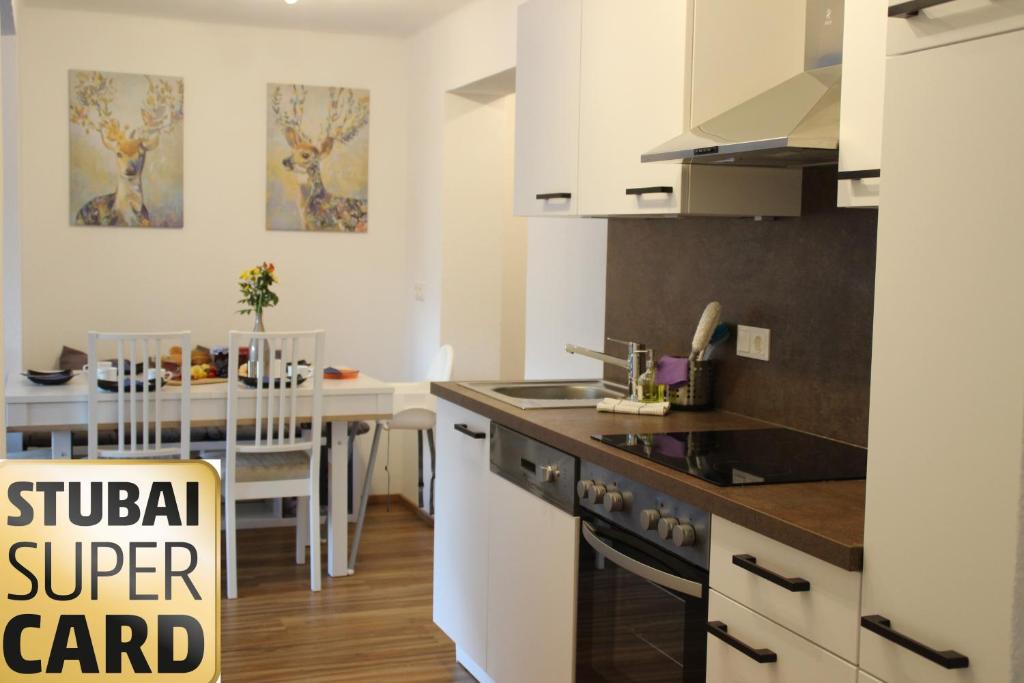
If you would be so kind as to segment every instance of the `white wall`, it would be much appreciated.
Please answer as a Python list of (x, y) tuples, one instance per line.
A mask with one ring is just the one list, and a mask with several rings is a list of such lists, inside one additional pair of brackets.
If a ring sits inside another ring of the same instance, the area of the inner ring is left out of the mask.
[(529, 222), (526, 318), (526, 345), (525, 374), (528, 379), (564, 379), (597, 378), (603, 375), (602, 363), (585, 357), (567, 354), (564, 349), (566, 344), (571, 343), (599, 350), (604, 350), (605, 294), (607, 243), (607, 220), (572, 218), (530, 218)]
[[(24, 312), (24, 361), (27, 366), (52, 367), (62, 344), (84, 347), (88, 329), (192, 329), (194, 341), (209, 345), (222, 343), (229, 328), (247, 329), (252, 323), (235, 312), (237, 274), (246, 266), (266, 259), (278, 264), (281, 304), (266, 314), (268, 329), (326, 328), (329, 362), (351, 365), (384, 379), (406, 379), (410, 354), (409, 294), (406, 264), (409, 235), (406, 217), (408, 60), (406, 42), (397, 39), (264, 29), (94, 13), (22, 8), (18, 25), (21, 127), (21, 199)], [(185, 79), (185, 228), (181, 230), (70, 227), (68, 217), (68, 159), (67, 70), (93, 69), (179, 76)], [(370, 227), (367, 235), (268, 232), (264, 229), (266, 130), (266, 85), (270, 82), (361, 87), (371, 90)]]
[(446, 97), (446, 123), (444, 131), (444, 178), (443, 197), (441, 338), (456, 349), (455, 379), (479, 379), (486, 378), (521, 379), (523, 375), (526, 272), (526, 220), (512, 216), (512, 176), (514, 153), (514, 97), (468, 97), (449, 93)]
[(0, 52), (2, 56), (2, 71), (0, 77), (4, 100), (2, 119), (3, 126), (2, 143), (5, 152), (2, 165), (3, 173), (2, 191), (3, 205), (3, 233), (2, 287), (4, 367), (8, 373), (18, 372), (22, 367), (21, 356), (22, 342), (20, 237), (17, 200), (18, 186), (17, 159), (18, 109), (10, 95), (16, 91), (17, 81), (15, 35), (4, 35), (0, 40)]
[[(417, 282), (423, 284), (424, 300), (412, 307), (412, 365), (418, 374), (424, 373), (436, 348), (443, 342), (441, 321), (442, 301), (442, 270), (453, 261), (443, 262), (444, 132), (446, 119), (445, 101), (446, 93), (515, 67), (516, 9), (521, 0), (478, 0), (460, 9), (412, 37), (410, 41), (409, 160), (409, 218), (411, 231), (409, 272), (406, 287), (411, 294)], [(456, 348), (456, 372), (476, 350), (466, 348)]]

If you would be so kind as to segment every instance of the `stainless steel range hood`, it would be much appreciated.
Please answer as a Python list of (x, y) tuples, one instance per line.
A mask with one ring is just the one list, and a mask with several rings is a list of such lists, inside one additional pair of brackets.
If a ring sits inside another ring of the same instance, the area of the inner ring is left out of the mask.
[(793, 167), (832, 164), (837, 163), (840, 105), (843, 2), (839, 0), (807, 0), (804, 71), (676, 137), (642, 155), (642, 162), (674, 162), (679, 163), (750, 166)]

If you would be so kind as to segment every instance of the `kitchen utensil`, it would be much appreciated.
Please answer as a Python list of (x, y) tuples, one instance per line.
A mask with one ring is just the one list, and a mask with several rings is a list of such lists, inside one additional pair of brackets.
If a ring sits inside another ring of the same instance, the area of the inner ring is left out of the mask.
[(721, 316), (721, 307), (720, 303), (716, 301), (712, 301), (704, 309), (693, 338), (689, 360), (692, 363), (696, 361), (700, 355), (708, 345)]
[(707, 347), (700, 355), (699, 361), (707, 360), (715, 348), (720, 344), (730, 338), (731, 334), (731, 327), (726, 323), (719, 323), (716, 327)]

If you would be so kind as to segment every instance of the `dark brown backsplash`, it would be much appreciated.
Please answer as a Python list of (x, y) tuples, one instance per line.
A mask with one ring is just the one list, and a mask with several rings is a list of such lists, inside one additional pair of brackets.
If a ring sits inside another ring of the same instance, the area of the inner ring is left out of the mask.
[[(804, 170), (803, 217), (760, 222), (749, 219), (695, 218), (667, 219), (616, 219), (609, 221), (606, 320), (608, 337), (641, 341), (653, 347), (657, 356), (668, 353), (686, 356), (699, 316), (708, 301), (721, 301), (724, 321), (771, 329), (771, 360), (766, 362), (735, 356), (735, 334), (715, 352), (717, 407), (864, 446), (867, 441), (877, 210), (835, 208), (835, 168)], [(610, 368), (608, 377), (621, 379), (621, 372)]]

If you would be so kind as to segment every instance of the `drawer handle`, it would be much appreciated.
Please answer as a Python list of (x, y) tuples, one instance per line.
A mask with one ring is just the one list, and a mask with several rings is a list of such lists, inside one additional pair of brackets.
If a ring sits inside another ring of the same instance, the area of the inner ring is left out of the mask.
[(947, 669), (957, 669), (968, 668), (969, 664), (968, 657), (952, 650), (937, 651), (893, 629), (890, 620), (880, 615), (871, 615), (861, 617), (861, 626), (870, 631)]
[(725, 623), (718, 621), (709, 621), (707, 625), (708, 633), (716, 637), (735, 649), (746, 655), (758, 663), (773, 663), (778, 661), (778, 656), (774, 651), (762, 648), (754, 648), (741, 641), (728, 633), (728, 628)]
[(949, 2), (952, 0), (908, 0), (907, 2), (903, 2), (889, 7), (887, 15), (891, 18), (910, 18), (918, 15), (921, 10)]
[(671, 186), (653, 186), (647, 187), (629, 188), (625, 191), (627, 195), (634, 195), (641, 196), (645, 194), (672, 194), (674, 190)]
[(757, 558), (751, 555), (745, 554), (741, 554), (732, 556), (733, 564), (775, 584), (791, 592), (805, 592), (810, 591), (811, 586), (809, 581), (805, 579), (797, 577), (792, 578), (786, 577), (771, 571), (757, 564)]
[(537, 200), (544, 200), (563, 199), (567, 200), (572, 198), (572, 194), (568, 192), (556, 192), (554, 193), (545, 193), (537, 194), (536, 197)]
[(879, 178), (881, 174), (880, 169), (865, 169), (867, 170), (845, 171), (838, 172), (837, 177), (838, 180), (860, 180), (870, 178)]
[(454, 427), (455, 431), (459, 432), (474, 439), (481, 440), (486, 438), (486, 433), (471, 430), (466, 424), (455, 424)]

